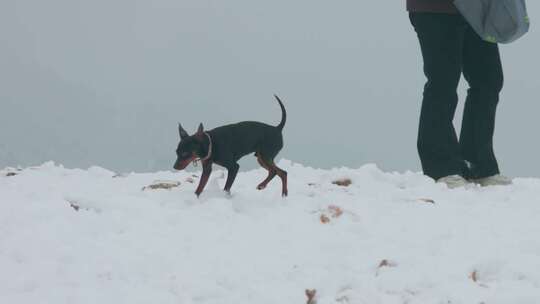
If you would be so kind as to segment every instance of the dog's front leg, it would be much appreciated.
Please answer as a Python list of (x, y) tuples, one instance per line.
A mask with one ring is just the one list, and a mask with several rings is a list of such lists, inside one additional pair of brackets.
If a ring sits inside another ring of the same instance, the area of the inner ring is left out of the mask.
[(212, 164), (209, 160), (208, 162), (203, 162), (203, 170), (201, 178), (198, 186), (195, 193), (196, 194), (198, 198), (203, 191), (207, 183), (209, 178), (212, 171)]
[(230, 190), (234, 181), (239, 170), (239, 165), (236, 163), (234, 163), (229, 166), (227, 166), (228, 174), (227, 179), (224, 190), (225, 191), (230, 194)]

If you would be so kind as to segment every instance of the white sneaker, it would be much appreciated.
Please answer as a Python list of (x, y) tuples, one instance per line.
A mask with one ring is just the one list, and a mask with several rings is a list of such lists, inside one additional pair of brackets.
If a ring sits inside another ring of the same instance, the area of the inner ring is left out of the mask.
[(459, 175), (450, 175), (438, 179), (436, 182), (446, 184), (449, 189), (453, 189), (467, 186), (469, 183), (466, 179)]
[(504, 186), (513, 184), (513, 183), (512, 179), (506, 176), (499, 174), (483, 178), (470, 180), (473, 182), (483, 187), (490, 186)]

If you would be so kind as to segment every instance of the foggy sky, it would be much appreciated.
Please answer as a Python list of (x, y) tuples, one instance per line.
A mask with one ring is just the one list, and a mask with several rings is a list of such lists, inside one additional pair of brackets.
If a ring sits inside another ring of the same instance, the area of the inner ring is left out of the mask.
[[(280, 119), (280, 109), (271, 94), (279, 94), (290, 114), (284, 130), (285, 147), (278, 157), (314, 167), (358, 166), (373, 162), (386, 171), (420, 170), (416, 149), (416, 137), (422, 89), (424, 79), (418, 43), (404, 8), (404, 1), (294, 1), (124, 0), (51, 0), (47, 1), (1, 0), (0, 8), (0, 167), (34, 165), (51, 160), (69, 167), (85, 168), (96, 165), (123, 172), (171, 170), (178, 140), (177, 123), (181, 122), (189, 131), (194, 131), (200, 121), (208, 128), (244, 120), (256, 120), (276, 125)], [(538, 138), (540, 104), (538, 98), (540, 83), (537, 57), (540, 50), (540, 41), (535, 26), (535, 15), (540, 7), (539, 1), (528, 1), (533, 31), (515, 44), (501, 47), (506, 78), (497, 119), (495, 146), (502, 172), (514, 176), (540, 176), (540, 142)], [(253, 156), (241, 161), (242, 169), (257, 167)], [(458, 127), (461, 117), (459, 112), (455, 119)], [(459, 93), (463, 102), (464, 85)]]

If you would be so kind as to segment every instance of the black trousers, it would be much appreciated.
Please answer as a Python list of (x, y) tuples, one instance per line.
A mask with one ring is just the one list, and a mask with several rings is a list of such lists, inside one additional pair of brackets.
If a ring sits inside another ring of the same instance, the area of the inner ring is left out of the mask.
[[(503, 85), (503, 74), (498, 45), (483, 41), (459, 14), (415, 13), (410, 13), (410, 19), (418, 36), (424, 62), (424, 72), (427, 78), (424, 90), (420, 120), (417, 146), (423, 169), (425, 174), (435, 179), (450, 175), (457, 174), (467, 178), (480, 178), (498, 174), (499, 170), (496, 158), (493, 151), (493, 139), (496, 111), (500, 92)], [(461, 133), (458, 140), (453, 121), (458, 101), (457, 89), (462, 73), (469, 85), (464, 111)]]

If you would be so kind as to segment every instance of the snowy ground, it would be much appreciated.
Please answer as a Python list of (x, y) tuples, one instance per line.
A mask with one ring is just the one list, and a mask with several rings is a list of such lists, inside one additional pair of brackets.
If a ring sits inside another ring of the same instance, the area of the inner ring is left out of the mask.
[[(116, 175), (112, 172), (96, 167), (86, 170), (68, 169), (49, 163), (15, 172), (16, 176), (6, 176), (12, 169), (0, 170), (0, 304), (81, 303), (269, 304), (306, 303), (305, 289), (316, 289), (318, 304), (391, 304), (395, 303), (476, 304), (540, 303), (540, 179), (516, 179), (514, 186), (449, 190), (416, 173), (384, 173), (371, 164), (358, 169), (317, 170), (282, 161), (281, 166), (289, 172), (289, 198), (281, 199), (279, 178), (262, 192), (254, 189), (266, 174), (263, 170), (240, 173), (229, 198), (219, 190), (224, 183), (220, 170), (215, 171), (205, 193), (197, 200), (193, 194), (198, 178), (191, 181), (189, 172)], [(169, 190), (141, 189), (157, 180), (173, 180), (181, 182), (180, 186)], [(335, 186), (331, 181), (349, 177), (353, 183), (347, 187)]]

